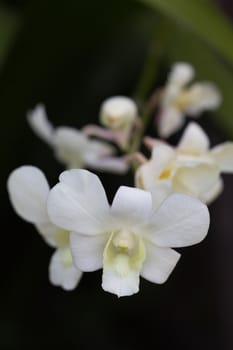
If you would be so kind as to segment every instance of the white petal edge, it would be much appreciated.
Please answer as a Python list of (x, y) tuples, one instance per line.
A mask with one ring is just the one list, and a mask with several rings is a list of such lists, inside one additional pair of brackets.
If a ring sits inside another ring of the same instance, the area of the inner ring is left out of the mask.
[(210, 220), (209, 213), (207, 206), (197, 199), (187, 195), (176, 193), (169, 196), (154, 213), (148, 226), (149, 232), (148, 239), (153, 243), (161, 247), (183, 247), (196, 244), (203, 240), (207, 234)]
[(113, 173), (118, 174), (125, 174), (129, 169), (129, 165), (127, 161), (123, 158), (117, 157), (110, 157), (105, 156), (105, 157), (102, 156), (98, 158), (89, 158), (91, 159), (86, 158), (86, 165), (90, 168), (95, 169), (101, 171)]
[(91, 158), (92, 154), (94, 158), (99, 158), (102, 156), (110, 156), (116, 153), (116, 148), (107, 142), (89, 138), (88, 140), (89, 142), (90, 147), (89, 148), (89, 155)]
[(53, 224), (49, 222), (46, 223), (38, 224), (35, 225), (37, 229), (37, 230), (43, 238), (48, 245), (55, 248), (58, 246), (56, 242), (56, 235), (59, 228)]
[(47, 181), (42, 171), (34, 166), (22, 166), (12, 171), (8, 178), (7, 187), (11, 203), (13, 207), (17, 214), (25, 220), (29, 222), (34, 224), (41, 223), (45, 223), (49, 222), (47, 211), (47, 199), (49, 192), (49, 186)]
[(126, 276), (121, 276), (110, 266), (106, 267), (105, 266), (103, 270), (102, 283), (102, 288), (106, 291), (114, 294), (118, 296), (119, 297), (126, 296), (130, 296), (137, 293), (139, 290), (139, 285), (140, 281), (139, 276), (139, 271), (133, 270), (129, 272)]
[(180, 86), (183, 86), (190, 82), (193, 78), (195, 73), (193, 66), (188, 63), (184, 62), (178, 62), (174, 64), (173, 63), (168, 79), (168, 83), (171, 84), (176, 84)]
[(165, 282), (168, 278), (175, 267), (177, 263), (180, 258), (180, 254), (172, 249), (170, 248), (164, 248), (158, 247), (151, 243), (145, 241), (146, 249), (146, 258), (143, 265), (140, 275), (144, 278), (153, 283), (161, 284)]
[(49, 279), (51, 283), (55, 286), (58, 286), (62, 288), (67, 291), (70, 291), (76, 288), (82, 276), (82, 271), (76, 268), (72, 265), (68, 266), (64, 266), (61, 260), (59, 249), (57, 249), (53, 254), (50, 261), (49, 268)]
[(47, 116), (45, 108), (43, 104), (38, 104), (33, 110), (28, 112), (27, 115), (27, 119), (30, 126), (37, 136), (50, 145), (53, 143), (53, 136), (54, 128), (53, 126), (48, 119)]
[(233, 142), (226, 142), (214, 147), (211, 151), (211, 153), (221, 170), (222, 172), (227, 173), (233, 173)]
[[(85, 150), (85, 148), (88, 143), (88, 138), (79, 130), (78, 129), (66, 126), (61, 126), (56, 128), (55, 140), (54, 141), (55, 145), (57, 146), (61, 145), (62, 146), (64, 145), (70, 148), (75, 150), (77, 147), (83, 149), (81, 150)], [(79, 151), (79, 150), (80, 149), (76, 150)]]
[(105, 246), (109, 237), (109, 234), (105, 234), (94, 236), (89, 236), (78, 234), (72, 233), (70, 237), (70, 246), (74, 264), (78, 268), (85, 272), (95, 271), (102, 268), (103, 264), (103, 254)]
[(180, 110), (176, 108), (171, 106), (168, 107), (165, 107), (162, 109), (157, 117), (157, 121), (158, 133), (160, 137), (167, 138), (172, 134), (179, 130), (183, 125), (185, 119), (183, 114)]
[[(148, 161), (137, 168), (135, 175), (135, 186), (138, 188), (145, 190), (150, 190), (150, 187), (154, 185), (155, 179), (156, 170), (157, 170), (152, 161)], [(155, 167), (155, 171), (154, 169)]]
[(70, 127), (58, 127), (54, 134), (54, 150), (57, 160), (64, 164), (68, 169), (75, 168), (79, 168), (83, 167), (84, 163), (84, 156), (87, 151), (89, 147), (89, 142), (86, 136), (80, 131), (74, 128)]
[(201, 197), (200, 199), (205, 203), (208, 205), (212, 203), (221, 193), (223, 191), (224, 185), (223, 181), (220, 177), (214, 186), (212, 186), (212, 187), (208, 192), (204, 192)]
[(161, 168), (159, 173), (158, 170), (159, 170), (156, 166), (156, 162), (149, 161), (138, 168), (135, 175), (135, 183), (138, 188), (140, 188), (144, 189), (148, 191), (152, 194), (152, 197), (153, 209), (157, 208), (162, 202), (172, 191), (172, 179), (170, 178), (166, 180), (159, 180), (159, 176), (162, 172)]
[(174, 148), (166, 143), (160, 142), (153, 147), (151, 161), (153, 162), (154, 168), (154, 172), (156, 169), (156, 173), (155, 171), (154, 176), (158, 175), (168, 166), (171, 161), (173, 161), (176, 155)]
[(196, 83), (191, 86), (188, 90), (189, 97), (190, 101), (188, 105), (185, 108), (185, 113), (186, 113), (191, 116), (196, 117), (202, 112), (206, 110), (213, 110), (217, 108), (221, 103), (222, 98), (220, 92), (216, 86), (212, 83), (208, 82), (199, 82), (201, 83)]
[(111, 212), (114, 217), (118, 217), (134, 222), (134, 221), (139, 222), (147, 219), (151, 212), (152, 208), (152, 198), (151, 193), (140, 189), (125, 186), (121, 186), (116, 193), (111, 207)]
[(74, 231), (78, 233), (87, 234), (96, 234), (106, 232), (107, 225), (110, 220), (110, 209), (103, 186), (98, 177), (94, 174), (86, 170), (78, 169), (74, 169), (63, 172), (59, 177), (60, 181), (50, 192), (48, 200), (48, 211), (51, 221), (56, 225), (70, 231)]
[(201, 163), (203, 164), (198, 164), (191, 166), (186, 166), (178, 168), (177, 172), (173, 178), (173, 192), (179, 192), (187, 194), (201, 199), (203, 193), (208, 192), (215, 185), (217, 180), (218, 180), (220, 175), (218, 166), (213, 164), (209, 164)]
[(152, 193), (153, 211), (157, 209), (162, 203), (172, 192), (172, 183), (166, 181), (165, 183), (161, 182), (157, 184), (150, 189), (151, 195)]
[(177, 147), (178, 152), (179, 151), (195, 153), (198, 152), (203, 152), (208, 150), (210, 144), (209, 139), (207, 135), (204, 131), (197, 123), (192, 122), (190, 123), (189, 123), (184, 132)]

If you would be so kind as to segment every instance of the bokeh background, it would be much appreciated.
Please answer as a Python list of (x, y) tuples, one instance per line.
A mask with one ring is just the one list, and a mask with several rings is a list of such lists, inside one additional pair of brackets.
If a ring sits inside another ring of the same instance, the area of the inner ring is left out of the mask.
[[(101, 272), (86, 273), (76, 291), (66, 292), (49, 284), (47, 273), (48, 264), (52, 251), (40, 238), (33, 226), (22, 221), (12, 210), (6, 190), (7, 175), (16, 167), (25, 164), (30, 164), (40, 167), (46, 174), (52, 186), (56, 183), (58, 175), (63, 169), (54, 159), (50, 150), (31, 131), (26, 121), (26, 112), (42, 101), (47, 109), (49, 117), (54, 124), (81, 127), (88, 123), (98, 123), (99, 104), (107, 97), (118, 94), (134, 96), (141, 104), (154, 87), (164, 84), (171, 63), (178, 61), (187, 61), (193, 64), (197, 73), (197, 79), (214, 81), (223, 93), (223, 105), (214, 113), (205, 113), (200, 122), (210, 137), (212, 145), (233, 139), (233, 1), (181, 0), (102, 0), (94, 1), (72, 0), (0, 0), (0, 117), (1, 123), (0, 154), (1, 184), (0, 188), (1, 232), (0, 344), (0, 349), (39, 349), (46, 345), (57, 345), (66, 349), (90, 349), (94, 347), (113, 350), (118, 349), (125, 350), (138, 348), (193, 350), (233, 350), (233, 175), (224, 176), (226, 191), (210, 206), (211, 224), (208, 236), (200, 245), (179, 250), (183, 256), (167, 283), (160, 286), (141, 280), (141, 292), (135, 296), (122, 298), (106, 293), (101, 288)], [(126, 176), (100, 174), (110, 200), (120, 184), (133, 185), (133, 176), (131, 172)], [(148, 65), (144, 75), (140, 78), (146, 61)], [(148, 131), (152, 136), (155, 131), (151, 127)], [(178, 134), (170, 141), (175, 143), (178, 138)]]

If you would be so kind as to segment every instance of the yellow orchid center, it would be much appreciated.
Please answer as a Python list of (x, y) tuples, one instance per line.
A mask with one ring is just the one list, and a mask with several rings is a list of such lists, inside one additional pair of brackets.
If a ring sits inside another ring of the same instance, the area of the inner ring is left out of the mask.
[(59, 228), (56, 232), (55, 240), (57, 244), (58, 247), (63, 247), (68, 245), (69, 243), (70, 232), (66, 230), (60, 229)]
[(127, 230), (120, 230), (112, 233), (104, 251), (104, 266), (112, 266), (116, 272), (122, 277), (127, 275), (130, 271), (135, 270), (140, 270), (142, 266), (146, 254), (145, 250), (145, 246), (141, 237), (140, 237), (134, 233)]
[(171, 169), (167, 168), (164, 170), (163, 170), (159, 177), (159, 180), (165, 180), (171, 177)]
[(134, 234), (130, 232), (124, 231), (123, 230), (118, 233), (115, 234), (112, 239), (112, 243), (115, 248), (118, 252), (129, 254), (131, 254), (136, 244), (136, 238)]
[(63, 267), (69, 267), (73, 264), (71, 252), (69, 246), (65, 246), (67, 247), (60, 248), (59, 251), (60, 256), (62, 264), (65, 266)]

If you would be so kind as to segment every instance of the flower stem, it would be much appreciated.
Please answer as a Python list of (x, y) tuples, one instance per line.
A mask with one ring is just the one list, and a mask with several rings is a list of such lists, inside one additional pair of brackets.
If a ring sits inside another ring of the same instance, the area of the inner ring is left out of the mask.
[(141, 127), (135, 130), (130, 147), (128, 149), (127, 153), (130, 154), (139, 150), (141, 143), (142, 138), (153, 114), (152, 113), (157, 106), (159, 102), (161, 95), (161, 89), (156, 89), (147, 100), (148, 95), (153, 86), (158, 70), (160, 61), (164, 54), (165, 48), (167, 44), (169, 35), (169, 30), (166, 19), (162, 15), (156, 25), (156, 30), (154, 35), (152, 35), (152, 39), (148, 49), (148, 53), (143, 66), (139, 81), (135, 90), (133, 97), (139, 107), (141, 118)]
[(138, 103), (139, 107), (144, 104), (145, 99), (153, 86), (158, 70), (161, 58), (163, 57), (169, 33), (169, 29), (167, 20), (161, 15), (156, 22), (155, 29), (151, 36), (151, 41), (149, 45), (148, 50), (142, 69), (135, 91), (133, 95), (134, 100)]

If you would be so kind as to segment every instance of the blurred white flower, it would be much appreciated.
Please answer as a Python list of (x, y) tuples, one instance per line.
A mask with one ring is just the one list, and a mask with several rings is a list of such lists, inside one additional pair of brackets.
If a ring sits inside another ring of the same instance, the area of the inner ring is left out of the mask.
[(137, 107), (134, 101), (128, 97), (122, 96), (115, 96), (105, 100), (102, 104), (100, 110), (100, 120), (103, 125), (109, 128), (114, 129), (124, 129), (132, 126), (136, 119), (138, 114), (137, 111)]
[(64, 126), (55, 128), (52, 125), (48, 120), (44, 106), (40, 103), (30, 112), (29, 112), (27, 117), (29, 124), (35, 133), (51, 147), (54, 151), (56, 158), (69, 169), (86, 167), (102, 171), (107, 171), (117, 173), (125, 173), (129, 167), (126, 161), (120, 157), (114, 157), (115, 149), (114, 147), (105, 142), (88, 138), (85, 133), (74, 128)]
[(167, 279), (180, 258), (180, 254), (175, 251), (170, 247), (182, 247), (195, 244), (203, 240), (207, 233), (209, 225), (209, 215), (207, 207), (197, 199), (181, 194), (174, 194), (167, 198), (157, 210), (153, 212), (151, 193), (139, 189), (121, 186), (118, 190), (110, 207), (103, 186), (97, 176), (85, 170), (71, 170), (63, 172), (60, 176), (60, 182), (51, 190), (48, 200), (48, 211), (51, 221), (60, 227), (73, 232), (71, 236), (71, 249), (75, 265), (83, 271), (92, 271), (103, 268), (102, 286), (104, 290), (120, 296), (131, 295), (139, 291), (139, 275), (154, 283), (164, 283)]
[[(131, 98), (124, 96), (114, 96), (107, 99), (101, 104), (100, 111), (100, 122), (108, 129), (102, 129), (102, 133), (104, 132), (106, 139), (111, 138), (121, 149), (125, 150), (128, 146), (130, 139), (135, 128), (142, 126), (140, 120), (138, 116), (138, 109), (136, 104)], [(96, 130), (97, 134), (98, 136), (98, 130)]]
[(161, 137), (168, 137), (173, 133), (180, 129), (184, 123), (185, 115), (187, 115), (196, 118), (205, 110), (214, 110), (221, 104), (221, 94), (215, 85), (210, 82), (205, 82), (195, 83), (189, 86), (186, 85), (190, 83), (194, 76), (194, 70), (192, 66), (187, 63), (180, 62), (173, 65), (166, 85), (162, 96), (158, 118), (157, 120), (158, 132)]
[(82, 275), (81, 270), (73, 266), (72, 258), (69, 245), (70, 232), (60, 228), (51, 223), (47, 213), (47, 200), (49, 192), (49, 185), (43, 173), (38, 168), (31, 166), (23, 166), (14, 170), (9, 176), (7, 184), (9, 196), (13, 207), (18, 215), (25, 220), (35, 225), (38, 231), (49, 245), (56, 249), (51, 258), (49, 266), (49, 278), (51, 283), (56, 286), (59, 286), (66, 290), (73, 290), (77, 285)]
[(221, 172), (228, 173), (233, 173), (233, 142), (226, 142), (209, 150), (209, 138), (198, 124), (192, 122), (186, 128), (177, 147), (175, 148), (167, 144), (157, 140), (149, 139), (148, 144), (153, 147), (151, 159), (140, 166), (137, 170), (135, 178), (136, 186), (151, 192), (155, 201), (154, 205), (157, 206), (169, 194), (173, 192), (179, 192), (188, 194), (196, 197), (208, 204), (214, 200), (221, 192), (223, 188), (223, 182), (220, 176)]

